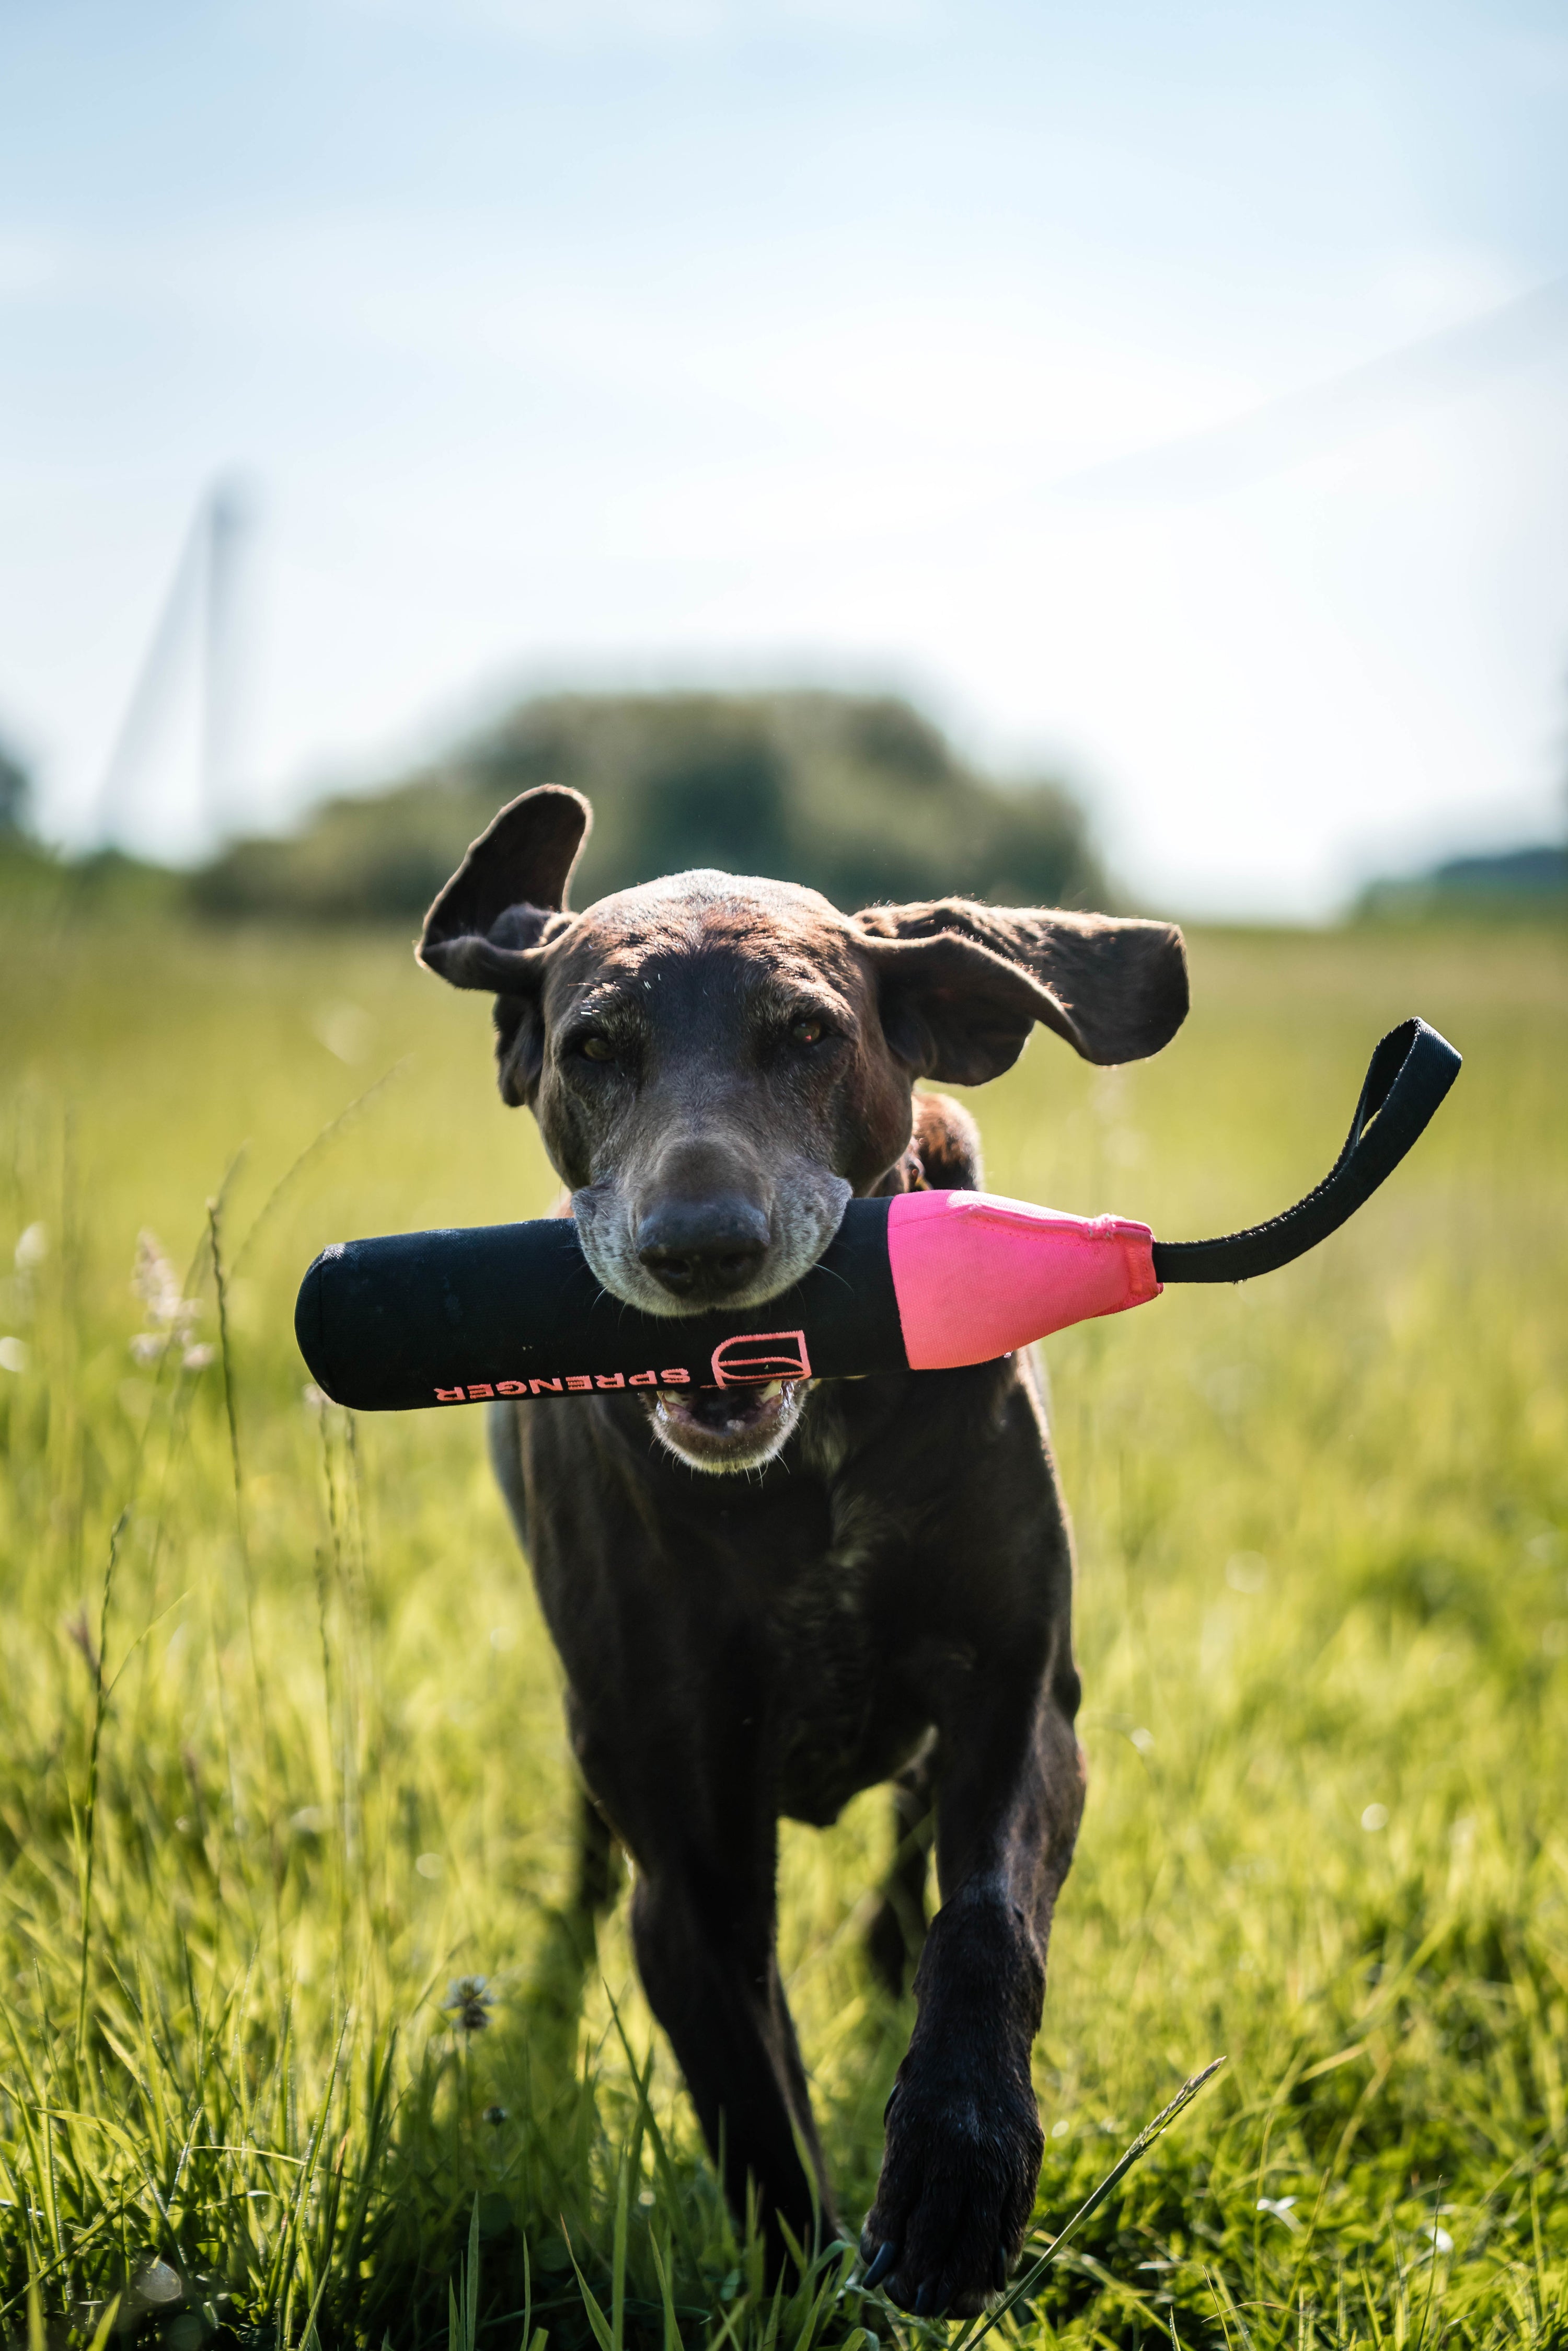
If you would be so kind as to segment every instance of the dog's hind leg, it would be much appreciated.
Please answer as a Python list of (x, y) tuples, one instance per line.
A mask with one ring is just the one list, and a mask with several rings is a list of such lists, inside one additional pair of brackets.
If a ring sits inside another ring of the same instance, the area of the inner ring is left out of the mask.
[(578, 1786), (572, 1885), (567, 1900), (545, 1912), (544, 1931), (532, 1969), (525, 2002), (538, 2050), (543, 2049), (545, 2060), (570, 2070), (575, 2057), (576, 2038), (587, 1981), (597, 1957), (597, 1923), (613, 1906), (622, 1876), (620, 1850), (612, 1832), (588, 1791)]
[(569, 2071), (575, 2056), (576, 2037), (588, 1976), (596, 1958), (598, 1920), (612, 1907), (621, 1876), (619, 1849), (612, 1831), (587, 1790), (577, 1788), (571, 1886), (566, 1900), (544, 1912), (544, 1932), (533, 1962), (525, 2001), (538, 2056)]
[(620, 1847), (597, 1803), (586, 1789), (580, 1788), (578, 1801), (576, 1869), (572, 1907), (592, 1934), (595, 1921), (612, 1908), (622, 1877)]
[(894, 1844), (892, 1860), (865, 1939), (868, 1958), (878, 1980), (894, 1998), (901, 1997), (909, 1972), (917, 1965), (927, 1932), (926, 1891), (930, 1852), (935, 1832), (934, 1779), (935, 1733), (893, 1782)]

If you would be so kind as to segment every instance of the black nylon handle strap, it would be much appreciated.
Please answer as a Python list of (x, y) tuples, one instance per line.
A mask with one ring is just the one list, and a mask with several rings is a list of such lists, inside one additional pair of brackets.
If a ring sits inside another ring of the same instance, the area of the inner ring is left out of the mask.
[(1153, 1244), (1155, 1276), (1163, 1282), (1239, 1282), (1279, 1269), (1315, 1246), (1342, 1226), (1395, 1169), (1425, 1129), (1458, 1073), (1462, 1058), (1442, 1035), (1419, 1018), (1409, 1019), (1385, 1035), (1373, 1055), (1348, 1137), (1333, 1167), (1311, 1194), (1272, 1219), (1232, 1235), (1205, 1240)]

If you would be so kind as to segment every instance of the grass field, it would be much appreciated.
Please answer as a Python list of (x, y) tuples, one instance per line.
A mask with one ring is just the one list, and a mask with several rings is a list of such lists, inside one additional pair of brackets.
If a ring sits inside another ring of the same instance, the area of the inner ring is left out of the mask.
[[(950, 2340), (848, 2287), (848, 2254), (831, 2251), (792, 2301), (772, 2300), (726, 2219), (615, 1919), (583, 1980), (561, 1923), (570, 1803), (555, 1668), (484, 1460), (478, 1415), (350, 1421), (304, 1398), (289, 1311), (302, 1266), (331, 1237), (539, 1211), (552, 1186), (531, 1128), (494, 1097), (485, 1007), (416, 974), (402, 940), (233, 935), (37, 914), (0, 933), (0, 2334), (34, 2346), (154, 2333), (166, 2351), (346, 2344), (793, 2351)], [(1048, 2144), (1036, 2222), (1041, 2247), (1184, 2077), (1221, 2053), (1228, 2062), (998, 2331), (1014, 2342), (1262, 2346), (1568, 2345), (1568, 957), (1546, 934), (1197, 936), (1194, 1018), (1163, 1061), (1096, 1075), (1042, 1034), (1012, 1075), (977, 1097), (995, 1189), (1145, 1217), (1170, 1238), (1228, 1229), (1295, 1198), (1337, 1150), (1373, 1040), (1407, 1010), (1425, 1011), (1467, 1052), (1461, 1082), (1415, 1158), (1337, 1241), (1254, 1289), (1186, 1293), (1049, 1343), (1053, 1426), (1079, 1540), (1091, 1802), (1058, 1928), (1036, 2074)], [(880, 2157), (880, 2112), (910, 2021), (873, 1990), (858, 1938), (891, 1822), (875, 1791), (829, 1833), (785, 1832), (785, 1968), (845, 2213), (860, 2218)], [(453, 2012), (450, 1985), (483, 1975), (487, 2006)], [(214, 1276), (213, 1233), (225, 1268), (227, 1381)]]

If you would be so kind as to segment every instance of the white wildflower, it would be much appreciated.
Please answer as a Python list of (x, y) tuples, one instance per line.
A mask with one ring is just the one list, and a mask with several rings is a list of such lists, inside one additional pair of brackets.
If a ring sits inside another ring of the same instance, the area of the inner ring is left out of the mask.
[(454, 2016), (455, 2027), (466, 2034), (486, 2029), (490, 2022), (489, 2011), (495, 2004), (495, 1996), (487, 1989), (487, 1979), (483, 1976), (466, 1976), (449, 1983), (449, 1996), (443, 2009)]
[(194, 1325), (204, 1313), (201, 1301), (183, 1298), (180, 1278), (155, 1234), (144, 1228), (139, 1235), (131, 1290), (148, 1310), (149, 1319), (160, 1328), (135, 1335), (130, 1348), (137, 1363), (148, 1365), (158, 1361), (171, 1343), (183, 1351), (186, 1369), (198, 1370), (212, 1359), (212, 1350), (192, 1345)]

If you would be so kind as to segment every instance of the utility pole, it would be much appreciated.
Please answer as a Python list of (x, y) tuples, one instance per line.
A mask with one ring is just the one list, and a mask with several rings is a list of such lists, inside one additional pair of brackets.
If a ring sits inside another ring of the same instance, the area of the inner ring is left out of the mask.
[(219, 477), (201, 496), (113, 745), (98, 796), (93, 833), (101, 846), (122, 841), (137, 778), (159, 736), (179, 672), (195, 656), (199, 664), (199, 820), (210, 844), (219, 839), (232, 812), (243, 650), (240, 575), (250, 513), (239, 485), (233, 477)]

